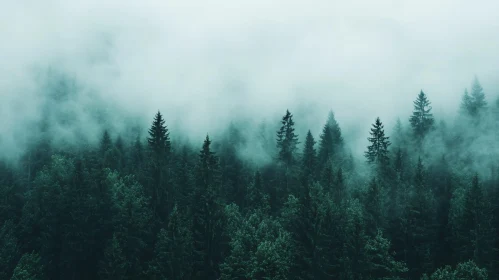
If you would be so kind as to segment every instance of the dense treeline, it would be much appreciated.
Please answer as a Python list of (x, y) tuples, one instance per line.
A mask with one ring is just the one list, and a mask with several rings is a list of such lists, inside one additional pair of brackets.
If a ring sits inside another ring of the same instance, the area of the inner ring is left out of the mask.
[[(370, 130), (364, 159), (360, 162), (352, 156), (333, 113), (329, 114), (320, 135), (297, 135), (293, 113), (286, 111), (276, 132), (269, 132), (275, 141), (268, 149), (275, 157), (270, 164), (259, 164), (241, 157), (239, 151), (247, 140), (237, 124), (230, 125), (224, 137), (213, 142), (208, 135), (198, 148), (171, 141), (170, 132), (160, 111), (156, 114), (146, 135), (130, 139), (104, 131), (99, 146), (61, 147), (52, 144), (49, 135), (43, 135), (24, 155), (20, 165), (2, 162), (0, 168), (0, 279), (359, 279), (499, 279), (499, 161), (494, 151), (499, 129), (499, 104), (487, 104), (482, 87), (476, 78), (470, 92), (465, 91), (457, 123), (449, 125), (434, 118), (428, 96), (422, 91), (416, 96), (412, 115), (405, 126), (399, 119), (394, 131), (386, 131), (382, 121), (377, 117)], [(482, 152), (469, 148), (479, 146)]]

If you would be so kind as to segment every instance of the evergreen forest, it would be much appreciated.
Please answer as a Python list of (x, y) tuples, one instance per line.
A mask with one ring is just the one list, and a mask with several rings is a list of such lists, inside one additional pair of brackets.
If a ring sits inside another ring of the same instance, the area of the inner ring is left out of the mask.
[[(162, 109), (150, 116), (149, 126), (131, 129), (132, 134), (109, 129), (104, 117), (95, 143), (80, 138), (77, 144), (53, 140), (59, 136), (49, 132), (55, 118), (61, 124), (71, 126), (71, 109), (50, 114), (33, 124), (38, 132), (30, 134), (29, 144), (16, 161), (6, 157), (0, 163), (0, 278), (13, 280), (148, 279), (242, 280), (247, 279), (430, 280), (474, 280), (499, 279), (499, 99), (487, 94), (476, 77), (467, 91), (458, 95), (462, 102), (452, 121), (440, 117), (432, 111), (431, 96), (416, 89), (409, 118), (399, 119), (394, 127), (385, 127), (386, 120), (374, 117), (370, 129), (364, 133), (365, 148), (358, 157), (352, 150), (341, 123), (335, 117), (334, 108), (325, 116), (320, 133), (300, 133), (296, 126), (313, 125), (295, 116), (289, 108), (277, 108), (282, 117), (262, 125), (249, 139), (244, 122), (233, 121), (216, 138), (210, 133), (193, 144), (171, 129)], [(240, 152), (249, 141), (254, 141), (272, 158), (265, 163)], [(71, 86), (49, 95), (55, 107), (71, 95)]]

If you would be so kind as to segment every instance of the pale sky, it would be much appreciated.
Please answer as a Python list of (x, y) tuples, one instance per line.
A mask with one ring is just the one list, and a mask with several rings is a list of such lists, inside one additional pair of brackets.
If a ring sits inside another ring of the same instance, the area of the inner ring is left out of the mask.
[[(168, 123), (181, 123), (186, 131), (200, 138), (208, 132), (224, 128), (233, 115), (252, 116), (258, 121), (269, 118), (277, 123), (285, 110), (298, 111), (305, 105), (314, 104), (309, 116), (295, 119), (296, 123), (311, 128), (316, 135), (326, 119), (328, 110), (333, 109), (343, 130), (358, 129), (367, 136), (368, 128), (378, 115), (390, 130), (397, 116), (405, 118), (411, 113), (413, 100), (422, 88), (432, 101), (436, 117), (455, 113), (465, 87), (469, 87), (474, 75), (478, 76), (490, 101), (498, 94), (499, 52), (499, 1), (428, 0), (416, 1), (336, 1), (316, 0), (308, 1), (260, 0), (244, 1), (224, 0), (204, 1), (184, 0), (162, 1), (151, 0), (67, 1), (3, 0), (0, 7), (0, 118), (0, 131), (4, 145), (16, 143), (11, 132), (24, 120), (36, 119), (39, 115), (38, 106), (43, 99), (33, 78), (33, 68), (55, 67), (69, 73), (88, 88), (97, 91), (102, 98), (132, 113), (151, 118), (158, 109), (164, 113)], [(82, 97), (77, 106), (85, 106), (89, 98)]]

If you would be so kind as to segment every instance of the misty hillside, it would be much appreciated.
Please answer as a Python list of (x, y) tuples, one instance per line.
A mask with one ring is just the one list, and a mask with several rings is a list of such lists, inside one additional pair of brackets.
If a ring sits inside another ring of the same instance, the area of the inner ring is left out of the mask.
[(453, 120), (444, 120), (432, 112), (431, 98), (422, 91), (415, 95), (407, 119), (398, 118), (393, 128), (386, 128), (382, 119), (375, 118), (363, 135), (364, 150), (359, 151), (350, 143), (361, 140), (344, 135), (345, 128), (332, 111), (325, 115), (318, 133), (303, 128), (318, 125), (301, 119), (285, 108), (281, 116), (271, 121), (256, 121), (237, 117), (222, 130), (194, 141), (169, 127), (169, 120), (159, 111), (151, 118), (147, 127), (141, 126), (139, 121), (114, 115), (122, 109), (103, 100), (92, 99), (96, 105), (82, 106), (79, 100), (93, 96), (69, 77), (49, 71), (41, 80), (40, 90), (45, 96), (40, 118), (31, 122), (24, 132), (23, 151), (16, 157), (3, 157), (0, 170), (1, 214), (0, 279), (499, 279), (499, 102), (491, 100), (476, 77), (460, 97), (461, 103)]
[(184, 0), (108, 1), (18, 0), (3, 2), (0, 8), (0, 233), (0, 280), (143, 280), (331, 280), (499, 280), (499, 1), (432, 1), (352, 0), (272, 1)]

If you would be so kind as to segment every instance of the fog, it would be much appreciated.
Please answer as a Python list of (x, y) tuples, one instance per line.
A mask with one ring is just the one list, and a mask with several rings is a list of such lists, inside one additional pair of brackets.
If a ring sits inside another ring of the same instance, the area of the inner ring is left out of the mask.
[(357, 140), (350, 142), (350, 147), (359, 151), (365, 147), (369, 127), (378, 115), (390, 132), (398, 116), (405, 122), (411, 112), (413, 101), (422, 88), (432, 102), (436, 119), (451, 118), (456, 113), (464, 88), (469, 87), (474, 76), (478, 76), (491, 104), (498, 90), (499, 56), (499, 2), (495, 1), (341, 1), (238, 1), (218, 0), (205, 2), (189, 0), (161, 1), (19, 1), (3, 1), (0, 11), (0, 136), (0, 151), (7, 156), (20, 152), (25, 144), (23, 136), (29, 123), (42, 117), (47, 93), (43, 89), (47, 69), (72, 77), (78, 85), (78, 96), (68, 102), (67, 114), (75, 114), (79, 124), (69, 129), (54, 130), (54, 135), (75, 137), (76, 132), (95, 138), (100, 132), (88, 110), (100, 104), (111, 112), (110, 124), (118, 131), (124, 127), (121, 117), (126, 116), (146, 126), (158, 110), (162, 111), (173, 134), (186, 134), (200, 144), (204, 135), (225, 129), (232, 118), (250, 118), (257, 124), (264, 120), (277, 124), (287, 108), (293, 113), (303, 141), (305, 128), (318, 135), (329, 110), (333, 110), (346, 136)]

